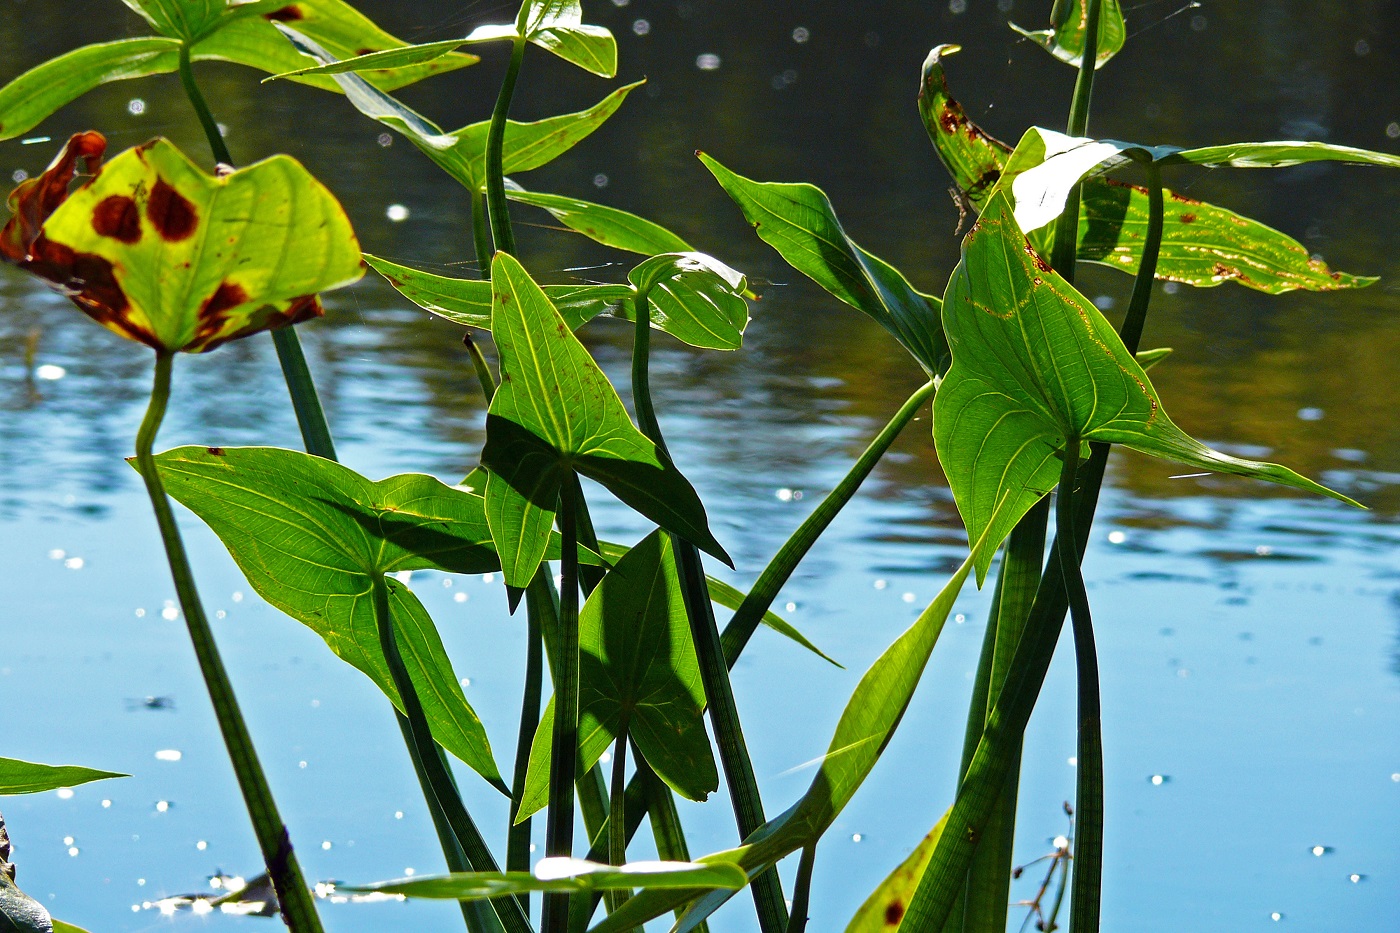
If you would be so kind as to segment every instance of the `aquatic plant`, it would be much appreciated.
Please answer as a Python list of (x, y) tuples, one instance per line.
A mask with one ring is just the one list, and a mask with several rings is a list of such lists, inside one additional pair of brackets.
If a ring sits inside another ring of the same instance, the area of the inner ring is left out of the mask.
[[(450, 873), (362, 884), (352, 889), (458, 901), (471, 933), (529, 933), (537, 894), (544, 933), (626, 931), (675, 910), (675, 931), (702, 929), (716, 909), (747, 887), (763, 933), (804, 931), (818, 845), (880, 759), (909, 706), (953, 604), (969, 575), (982, 585), (1000, 551), (990, 620), (971, 699), (956, 799), (922, 844), (866, 901), (847, 930), (1005, 930), (1021, 741), (1068, 614), (1077, 663), (1079, 748), (1073, 841), (1061, 861), (1072, 931), (1097, 930), (1103, 859), (1103, 758), (1095, 632), (1080, 568), (1111, 444), (1214, 472), (1239, 474), (1357, 503), (1284, 467), (1216, 452), (1176, 427), (1146, 371), (1167, 354), (1138, 347), (1155, 280), (1207, 287), (1229, 282), (1265, 293), (1362, 287), (1375, 280), (1330, 270), (1290, 237), (1233, 212), (1164, 189), (1163, 174), (1179, 164), (1269, 169), (1322, 160), (1400, 167), (1400, 157), (1323, 143), (1261, 142), (1190, 149), (1090, 138), (1087, 122), (1096, 69), (1122, 49), (1128, 32), (1117, 0), (1057, 0), (1047, 29), (1026, 34), (1079, 73), (1065, 133), (1033, 126), (1013, 148), (975, 126), (949, 91), (944, 62), (957, 46), (935, 46), (921, 69), (918, 110), (966, 210), (977, 214), (940, 299), (847, 236), (828, 197), (815, 186), (748, 179), (706, 152), (698, 158), (761, 238), (798, 272), (889, 331), (927, 378), (743, 594), (707, 575), (703, 555), (729, 563), (699, 497), (670, 453), (651, 400), (649, 362), (653, 328), (700, 349), (740, 348), (753, 296), (745, 276), (656, 223), (604, 204), (522, 188), (512, 177), (550, 163), (603, 124), (637, 85), (621, 86), (589, 109), (522, 124), (509, 115), (530, 46), (600, 77), (616, 75), (617, 45), (608, 30), (585, 22), (579, 0), (524, 0), (514, 20), (446, 41), (407, 46), (337, 0), (126, 0), (160, 35), (86, 47), (37, 67), (0, 89), (0, 139), (21, 134), (98, 84), (177, 70), (217, 163), (210, 175), (163, 139), (132, 148), (103, 165), (106, 141), (95, 131), (73, 137), (45, 174), (15, 189), (0, 255), (58, 288), (92, 319), (156, 351), (155, 385), (133, 458), (151, 497), (187, 623), (286, 924), (317, 931), (320, 923), (204, 616), (166, 494), (208, 523), (258, 593), (371, 679), (393, 705)], [(293, 325), (321, 312), (316, 294), (358, 278), (362, 258), (349, 222), (329, 191), (285, 155), (236, 169), (191, 63), (226, 59), (339, 94), (358, 112), (406, 138), (466, 189), (480, 279), (447, 278), (369, 254), (362, 259), (413, 304), (463, 326), (488, 410), (480, 466), (455, 486), (415, 473), (372, 482), (341, 465)], [(859, 679), (806, 793), (770, 818), (755, 775), (728, 673), (760, 623), (818, 651), (770, 608), (777, 593), (899, 435), (932, 402), (934, 444), (968, 534), (969, 554), (932, 602)], [(271, 328), (307, 450), (202, 446), (153, 453), (177, 352), (201, 352)], [(503, 572), (512, 613), (523, 603), (529, 639), (513, 768), (508, 782), (425, 608), (396, 574), (424, 569), (460, 574)], [(518, 253), (509, 202), (548, 210), (567, 230), (644, 258), (617, 284), (539, 285)], [(409, 82), (475, 62), (459, 49), (493, 41), (511, 45), (491, 119), (449, 132), (390, 95)], [(693, 858), (673, 798), (705, 800), (722, 777), (734, 808), (735, 848)], [(633, 321), (632, 416), (575, 331), (603, 315)], [(463, 802), (445, 752), (511, 800), (502, 863)], [(1135, 275), (1132, 303), (1118, 330), (1073, 286), (1077, 262), (1098, 262)], [(656, 528), (629, 548), (598, 539), (579, 477), (592, 479)], [(22, 931), (56, 929), (6, 878), (0, 849), (0, 912)], [(0, 793), (56, 780), (38, 767), (0, 760)], [(628, 863), (628, 848), (647, 815), (661, 863)], [(546, 813), (546, 858), (531, 866), (531, 820)], [(799, 861), (790, 901), (775, 868), (794, 853)], [(488, 331), (498, 357), (495, 372), (470, 329)], [(1142, 187), (1108, 177), (1134, 165), (1146, 176)], [(735, 610), (721, 632), (713, 604)], [(588, 835), (575, 842), (576, 811)]]

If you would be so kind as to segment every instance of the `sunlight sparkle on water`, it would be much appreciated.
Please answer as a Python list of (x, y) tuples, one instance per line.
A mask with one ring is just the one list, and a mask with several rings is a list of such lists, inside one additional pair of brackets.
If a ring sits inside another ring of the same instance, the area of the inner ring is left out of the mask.
[(399, 204), (392, 204), (386, 210), (386, 217), (392, 222), (398, 223), (407, 220), (410, 215), (410, 211), (405, 205)]
[(722, 61), (719, 55), (712, 53), (705, 53), (698, 56), (696, 60), (696, 67), (703, 71), (712, 71), (720, 68)]
[(53, 364), (44, 364), (37, 367), (34, 371), (36, 377), (43, 380), (54, 381), (61, 379), (66, 375), (66, 369), (61, 366)]
[(71, 799), (74, 795), (74, 791), (70, 788), (65, 787), (61, 787), (56, 790), (57, 797), (64, 800)]
[(175, 749), (163, 749), (155, 752), (155, 758), (160, 761), (175, 762), (182, 760), (182, 752)]

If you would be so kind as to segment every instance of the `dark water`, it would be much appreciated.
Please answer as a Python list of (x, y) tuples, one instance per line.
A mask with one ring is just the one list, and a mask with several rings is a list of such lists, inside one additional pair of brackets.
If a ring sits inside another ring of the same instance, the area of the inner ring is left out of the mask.
[[(1231, 479), (1174, 478), (1182, 470), (1132, 455), (1116, 455), (1085, 568), (1101, 632), (1108, 781), (1106, 930), (1387, 930), (1400, 886), (1400, 681), (1396, 678), (1400, 583), (1399, 284), (1395, 229), (1400, 175), (1334, 164), (1272, 172), (1186, 171), (1172, 186), (1286, 230), (1339, 269), (1383, 277), (1361, 292), (1266, 298), (1233, 286), (1157, 294), (1144, 343), (1177, 349), (1153, 379), (1179, 425), (1234, 452), (1280, 460), (1367, 503), (1368, 513)], [(1031, 124), (1061, 126), (1073, 75), (1002, 24), (1040, 25), (1047, 3), (851, 4), (612, 1), (584, 7), (620, 37), (621, 80), (648, 79), (611, 122), (567, 157), (522, 179), (530, 187), (604, 201), (658, 220), (764, 283), (743, 351), (701, 354), (661, 339), (654, 364), (657, 402), (676, 451), (746, 584), (920, 379), (916, 367), (884, 333), (785, 269), (691, 156), (700, 147), (752, 178), (813, 181), (829, 192), (850, 234), (936, 294), (957, 259), (956, 212), (913, 106), (919, 63), (933, 44), (960, 42), (948, 79), (975, 119), (1006, 140)], [(257, 858), (178, 618), (162, 617), (173, 594), (136, 476), (125, 464), (148, 389), (149, 353), (100, 329), (8, 268), (0, 273), (0, 688), (7, 707), (0, 755), (129, 771), (134, 778), (0, 803), (16, 841), (21, 883), (63, 918), (100, 931), (160, 929), (172, 923), (141, 903), (208, 887), (209, 874), (254, 872)], [(1192, 10), (1170, 0), (1130, 9), (1131, 45), (1100, 74), (1091, 126), (1101, 136), (1190, 145), (1241, 139), (1308, 138), (1400, 151), (1400, 8), (1385, 2), (1208, 2)], [(210, 534), (186, 515), (200, 582), (270, 775), (311, 877), (358, 882), (441, 868), (387, 704), (313, 636), (258, 602)], [(778, 600), (787, 617), (847, 667), (841, 672), (762, 632), (737, 670), (736, 687), (770, 812), (799, 795), (859, 674), (930, 599), (966, 547), (923, 420), (912, 426)], [(426, 316), (371, 279), (330, 299), (327, 319), (301, 329), (346, 463), (374, 478), (411, 469), (459, 478), (477, 459), (484, 415), (454, 327)], [(466, 200), (453, 182), (337, 98), (219, 64), (199, 69), (238, 162), (281, 150), (299, 156), (347, 203), (366, 249), (392, 258), (473, 275)], [(984, 597), (967, 589), (895, 743), (819, 850), (812, 929), (835, 931), (950, 803), (967, 690), (983, 629)], [(160, 443), (299, 444), (269, 341), (261, 337), (178, 363), (175, 406)], [(512, 746), (524, 633), (504, 612), (500, 582), (417, 574), (412, 583), (432, 611), (505, 766)], [(1059, 804), (1073, 795), (1073, 685), (1062, 658), (1053, 669), (1028, 739), (1017, 861), (1034, 860), (1067, 828)], [(34, 131), (55, 138), (93, 126), (122, 147), (162, 133), (203, 158), (203, 138), (171, 76), (103, 87)], [(0, 51), (6, 77), (73, 46), (142, 32), (118, 2), (2, 2)], [(542, 280), (619, 279), (629, 265), (568, 271), (618, 259), (520, 209), (522, 256)], [(403, 99), (450, 128), (488, 116), (503, 61), (490, 49), (482, 65), (403, 91)], [(514, 13), (506, 4), (364, 2), (361, 7), (397, 34), (418, 41), (450, 37)], [(592, 104), (613, 85), (530, 55), (513, 115), (528, 120)], [(330, 929), (460, 929), (450, 905), (328, 905)], [(727, 802), (683, 809), (696, 853), (734, 844)], [(605, 369), (625, 384), (627, 329), (601, 321), (585, 334)], [(1127, 302), (1129, 278), (1091, 267), (1080, 285), (1114, 316)], [(55, 146), (0, 143), (0, 175), (41, 170)], [(501, 799), (467, 776), (468, 803), (496, 839), (506, 817)], [(600, 497), (595, 516), (608, 535), (636, 537), (639, 521)], [(38, 356), (55, 380), (28, 376), (23, 344), (39, 330)], [(751, 928), (742, 897), (715, 928)], [(180, 917), (176, 926), (269, 924), (265, 921)], [(173, 697), (174, 711), (144, 709), (145, 696)], [(1036, 868), (1012, 892), (1032, 897)]]

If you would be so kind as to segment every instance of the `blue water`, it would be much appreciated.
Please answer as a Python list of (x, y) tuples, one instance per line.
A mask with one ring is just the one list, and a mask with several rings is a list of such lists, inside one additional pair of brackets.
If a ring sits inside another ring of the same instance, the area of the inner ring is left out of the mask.
[[(1179, 351), (1153, 375), (1178, 423), (1241, 454), (1279, 458), (1370, 504), (1369, 513), (1229, 479), (1173, 478), (1181, 469), (1116, 454), (1085, 564), (1103, 672), (1107, 791), (1104, 927), (1107, 931), (1391, 930), (1400, 886), (1400, 495), (1400, 440), (1394, 432), (1397, 289), (1385, 284), (1353, 295), (1258, 298), (1233, 287), (1159, 295), (1146, 340)], [(667, 221), (765, 283), (743, 351), (704, 355), (658, 340), (655, 398), (678, 462), (700, 491), (745, 586), (919, 381), (915, 368), (880, 330), (796, 280), (692, 171), (684, 150), (703, 144), (759, 178), (811, 178), (828, 187), (855, 235), (935, 290), (955, 259), (954, 220), (910, 101), (922, 49), (953, 38), (997, 66), (989, 86), (959, 74), (988, 116), (1032, 107), (1006, 89), (1042, 73), (1037, 50), (1010, 42), (989, 3), (954, 13), (870, 12), (879, 50), (862, 39), (860, 83), (840, 68), (840, 37), (866, 33), (854, 15), (784, 3), (767, 24), (753, 10), (586, 4), (621, 35), (625, 77), (644, 67), (657, 90), (617, 132), (542, 177), (536, 186), (624, 205)], [(258, 857), (195, 666), (139, 480), (125, 463), (148, 390), (150, 354), (90, 324), (61, 299), (0, 268), (0, 694), (7, 708), (0, 755), (130, 772), (133, 777), (2, 802), (22, 886), (61, 918), (98, 932), (271, 926), (274, 921), (162, 914), (141, 905), (209, 888), (212, 874), (254, 875)], [(208, 530), (182, 511), (200, 588), (276, 794), (310, 878), (359, 882), (441, 870), (440, 855), (387, 702), (309, 632), (259, 601)], [(844, 665), (841, 671), (762, 629), (735, 670), (735, 689), (769, 813), (780, 812), (804, 790), (858, 676), (928, 602), (966, 551), (960, 523), (935, 463), (926, 417), (915, 423), (801, 567), (774, 607)], [(371, 281), (330, 298), (328, 319), (301, 328), (345, 462), (373, 479), (415, 469), (455, 481), (477, 462), (484, 418), (458, 334)], [(1282, 135), (1289, 121), (1315, 122), (1337, 141), (1386, 148), (1385, 125), (1400, 116), (1384, 62), (1383, 5), (1359, 4), (1350, 23), (1307, 16), (1318, 4), (1276, 2), (1268, 54), (1242, 55), (1266, 14), (1207, 6), (1208, 29), (1178, 15), (1146, 35), (1164, 60), (1190, 46), (1284, 85), (1246, 113), (1222, 105), (1172, 139)], [(836, 930), (951, 803), (970, 683), (984, 629), (986, 596), (967, 586), (945, 630), (915, 701), (879, 766), (818, 849), (811, 930)], [(401, 259), (455, 264), (466, 250), (461, 199), (406, 146), (378, 147), (377, 130), (308, 91), (270, 90), (275, 117), (314, 104), (295, 140), (247, 120), (259, 90), (237, 69), (218, 70), (221, 107), (245, 120), (235, 148), (290, 146), (336, 183), (368, 248)], [(1336, 168), (1295, 176), (1200, 177), (1196, 189), (1307, 237), (1339, 267), (1397, 277), (1393, 232), (1366, 218), (1395, 216), (1396, 182)], [(158, 444), (300, 444), (269, 340), (260, 337), (177, 363), (175, 402)], [(523, 623), (506, 615), (501, 581), (420, 573), (410, 581), (433, 615), (503, 768), (510, 767), (524, 653)], [(1027, 739), (1015, 860), (1031, 863), (1068, 829), (1061, 802), (1074, 799), (1073, 657), (1057, 657)], [(161, 131), (197, 151), (198, 134), (168, 79), (110, 88), (52, 122), (53, 135), (99, 121), (122, 146)], [(88, 20), (38, 10), (35, 37), (18, 44), (18, 12), (0, 13), (17, 66), (132, 27), (97, 5)], [(461, 929), (454, 904), (326, 904), (329, 930)], [(569, 268), (608, 257), (530, 227), (522, 245), (531, 268), (562, 282)], [(737, 841), (724, 795), (681, 809), (694, 853), (728, 848)], [(387, 4), (363, 4), (408, 36), (441, 39), (493, 10), (416, 16)], [(1128, 98), (1145, 64), (1105, 72), (1104, 125), (1144, 118)], [(601, 321), (586, 337), (614, 381), (626, 385), (627, 328)], [(505, 800), (463, 770), (468, 806), (494, 842), (503, 839)], [(415, 89), (416, 106), (480, 118), (494, 73), (475, 76), (476, 98)], [(619, 506), (591, 492), (600, 533), (632, 541), (646, 529)], [(49, 147), (4, 143), (0, 169), (41, 169)], [(1085, 292), (1123, 302), (1128, 280), (1090, 269)], [(715, 931), (754, 929), (747, 895), (717, 915)], [(883, 149), (829, 121), (850, 119), (895, 135)], [(1318, 53), (1277, 64), (1306, 22)], [(724, 26), (725, 9), (769, 44), (761, 53)], [(705, 223), (689, 218), (665, 180), (681, 177)], [(1012, 897), (1033, 898), (1044, 864), (1027, 869)], [(26, 370), (22, 344), (37, 327), (39, 377)], [(543, 116), (549, 95), (536, 83), (522, 106)], [(722, 55), (717, 73), (692, 67), (704, 51)], [(151, 106), (138, 120), (124, 106), (138, 92)], [(641, 15), (655, 24), (648, 40), (628, 32)], [(402, 225), (385, 219), (389, 203), (411, 209)], [(792, 43), (794, 25), (810, 27), (811, 43)]]

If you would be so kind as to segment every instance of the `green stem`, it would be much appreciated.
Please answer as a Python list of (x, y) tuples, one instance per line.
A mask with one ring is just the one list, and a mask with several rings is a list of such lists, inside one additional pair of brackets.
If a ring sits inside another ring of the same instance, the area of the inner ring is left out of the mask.
[(505, 194), (503, 164), (503, 142), (512, 98), (523, 60), (526, 44), (524, 37), (516, 37), (513, 43), (510, 61), (493, 111), (489, 128), (486, 156), (487, 194), (491, 230), (496, 250), (514, 255), (516, 248)]
[(494, 395), (497, 386), (495, 378), (481, 349), (468, 330), (463, 337), (463, 343), (472, 359), (473, 366), (487, 404), (489, 405)]
[[(577, 515), (573, 485), (566, 482), (562, 486), (558, 513), (562, 519), (561, 570), (558, 665), (554, 668), (555, 700), (549, 799), (546, 835), (546, 855), (570, 857), (573, 853), (574, 787), (577, 767), (579, 690)], [(566, 933), (568, 925), (568, 894), (546, 894), (541, 928), (546, 933)]]
[[(779, 592), (811, 547), (850, 500), (901, 432), (936, 392), (936, 382), (930, 381), (915, 391), (906, 401), (859, 457), (848, 472), (782, 546), (761, 573), (745, 598), (726, 626), (721, 639), (727, 657), (731, 659), (730, 667), (757, 628)], [(635, 374), (638, 363), (634, 352), (634, 387), (639, 384)]]
[[(1078, 692), (1078, 743), (1076, 817), (1073, 860), (1075, 866), (1070, 918), (1072, 933), (1096, 933), (1099, 926), (1102, 874), (1103, 809), (1103, 759), (1100, 692), (1097, 659), (1087, 594), (1077, 557), (1062, 550), (1058, 553), (1060, 569), (1069, 601), (1076, 656)], [(1074, 495), (1080, 441), (1072, 436), (1066, 443), (1062, 473), (1056, 500), (1057, 533), (1062, 539), (1075, 540), (1074, 517)]]
[(1122, 339), (1129, 352), (1135, 353), (1139, 347), (1142, 333), (1155, 282), (1155, 272), (1158, 262), (1163, 231), (1164, 211), (1164, 202), (1160, 166), (1154, 163), (1148, 165), (1149, 185), (1149, 218), (1147, 232), (1130, 302), (1120, 333)]
[(178, 69), (181, 82), (202, 126), (216, 162), (232, 166), (233, 161), (219, 127), (193, 76), (189, 43), (183, 43), (178, 54)]
[[(1096, 67), (1101, 11), (1101, 0), (1083, 0), (1086, 4), (1086, 32), (1080, 69), (1075, 85), (1067, 127), (1067, 135), (1080, 138), (1086, 133)], [(1070, 191), (1064, 211), (1056, 221), (1052, 261), (1052, 265), (1059, 274), (1072, 284), (1074, 280), (1074, 268), (1077, 251), (1081, 185), (1077, 184)]]
[[(333, 460), (336, 456), (329, 428), (296, 331), (289, 326), (272, 330), (272, 338), (292, 401), (295, 413), (306, 450), (314, 455)], [(188, 45), (182, 45), (179, 54), (179, 75), (186, 94), (199, 119), (216, 162), (231, 166), (233, 162), (222, 133), (193, 75)]]
[(1070, 858), (1060, 858), (1060, 879), (1051, 909), (1044, 919), (1044, 929), (1047, 933), (1051, 933), (1058, 928), (1057, 921), (1059, 913), (1062, 907), (1068, 883), (1070, 864)]
[(489, 279), (491, 259), (493, 253), (491, 232), (485, 192), (480, 189), (475, 189), (471, 197), (472, 224), (474, 249), (479, 269), (479, 278)]
[(787, 933), (804, 933), (808, 919), (811, 882), (815, 859), (816, 843), (804, 847), (799, 861), (792, 905), (792, 912), (787, 928)]
[[(532, 820), (529, 818), (516, 822), (527, 779), (529, 758), (534, 736), (539, 724), (543, 674), (543, 641), (539, 618), (527, 602), (527, 655), (521, 714), (513, 773), (513, 792), (511, 800), (506, 862), (506, 871), (528, 871), (530, 867), (530, 847), (532, 835)], [(528, 916), (530, 909), (528, 893), (519, 896), (522, 908)]]
[[(612, 779), (610, 785), (611, 799), (608, 823), (609, 864), (622, 865), (626, 863), (627, 836), (626, 831), (625, 802), (627, 741), (627, 726), (625, 718), (619, 728), (614, 748)], [(608, 892), (609, 911), (618, 910), (629, 898), (629, 893), (625, 889)]]
[[(380, 647), (407, 720), (412, 748), (428, 780), (433, 797), (442, 811), (459, 847), (473, 871), (499, 871), (498, 866), (461, 800), (445, 760), (439, 751), (416, 689), (402, 659), (390, 610), (388, 584), (382, 574), (375, 574), (372, 583), (373, 608)], [(528, 920), (513, 897), (503, 897), (490, 901), (507, 933), (531, 933)]]
[(144, 481), (159, 528), (182, 611), (205, 685), (267, 868), (275, 890), (285, 924), (296, 933), (319, 933), (323, 928), (260, 762), (206, 617), (175, 519), (154, 459), (153, 446), (169, 401), (173, 353), (157, 350), (153, 390), (150, 403), (136, 439), (136, 462)]
[[(670, 537), (679, 572), (682, 592), (700, 669), (707, 705), (741, 838), (746, 838), (766, 822), (759, 787), (747, 749), (699, 552), (693, 544), (671, 533)], [(652, 404), (649, 385), (649, 352), (650, 314), (648, 291), (636, 295), (636, 318), (632, 368), (634, 405), (641, 431), (664, 453), (667, 449)], [(775, 868), (770, 868), (754, 880), (751, 886), (762, 933), (784, 933), (788, 918), (780, 880)]]

